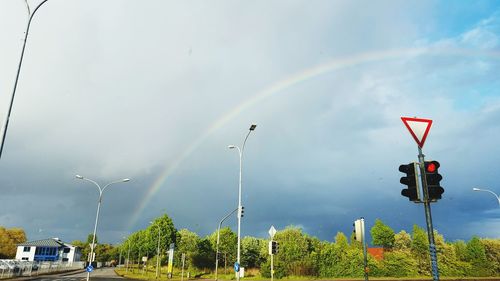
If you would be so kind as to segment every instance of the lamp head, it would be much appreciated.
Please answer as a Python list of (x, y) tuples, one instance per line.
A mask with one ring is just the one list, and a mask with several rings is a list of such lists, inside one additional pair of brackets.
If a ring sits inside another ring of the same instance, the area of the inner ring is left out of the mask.
[(480, 191), (480, 189), (478, 188), (474, 188), (471, 190), (476, 191)]
[(128, 182), (131, 180), (128, 178), (124, 179), (123, 178), (122, 182)]
[(252, 124), (249, 129), (251, 131), (255, 130), (255, 129), (257, 125), (256, 124)]
[(234, 145), (229, 145), (228, 147), (229, 149), (233, 149), (237, 147)]
[(78, 179), (83, 179), (83, 176), (79, 175), (74, 176)]

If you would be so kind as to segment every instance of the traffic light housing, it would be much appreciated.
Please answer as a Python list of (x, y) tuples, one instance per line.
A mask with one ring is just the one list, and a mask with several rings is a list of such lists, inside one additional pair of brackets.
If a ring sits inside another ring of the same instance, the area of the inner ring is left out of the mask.
[(273, 255), (277, 253), (278, 251), (279, 245), (277, 241), (271, 241), (271, 252)]
[(399, 171), (407, 175), (400, 178), (400, 183), (404, 185), (409, 186), (401, 191), (401, 195), (409, 198), (409, 201), (418, 202), (420, 201), (420, 196), (418, 186), (418, 174), (417, 170), (418, 164), (414, 162), (410, 163), (401, 165), (399, 167)]
[(244, 208), (246, 207), (242, 206), (241, 205), (240, 214), (240, 218), (244, 216)]
[(440, 199), (442, 194), (444, 193), (444, 189), (440, 185), (440, 181), (442, 180), (442, 176), (439, 174), (438, 170), (440, 166), (439, 162), (435, 161), (424, 161), (425, 172), (425, 176), (428, 190), (428, 199), (431, 201), (436, 201)]
[(357, 219), (359, 220), (354, 221), (353, 226), (354, 239), (357, 241), (361, 242), (363, 241), (362, 232), (362, 224), (361, 219)]

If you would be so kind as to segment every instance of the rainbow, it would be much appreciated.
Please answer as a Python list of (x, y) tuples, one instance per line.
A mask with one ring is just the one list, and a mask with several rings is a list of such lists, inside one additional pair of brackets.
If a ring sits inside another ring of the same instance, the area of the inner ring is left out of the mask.
[(280, 80), (258, 92), (247, 99), (230, 111), (224, 114), (205, 130), (202, 135), (193, 142), (169, 165), (164, 170), (148, 189), (145, 196), (140, 202), (129, 223), (129, 229), (135, 225), (143, 211), (154, 195), (166, 181), (176, 170), (183, 161), (187, 158), (212, 134), (242, 112), (247, 109), (276, 94), (285, 92), (284, 90), (299, 83), (329, 72), (373, 62), (402, 59), (409, 59), (421, 56), (465, 56), (480, 57), (496, 59), (500, 58), (500, 52), (496, 51), (463, 49), (444, 49), (424, 47), (420, 48), (415, 48), (399, 49), (375, 52), (369, 52), (332, 60), (291, 75), (284, 79)]

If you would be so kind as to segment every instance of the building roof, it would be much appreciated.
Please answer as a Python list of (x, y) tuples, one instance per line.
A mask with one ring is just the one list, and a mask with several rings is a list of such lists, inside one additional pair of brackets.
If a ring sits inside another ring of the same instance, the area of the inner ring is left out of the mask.
[(367, 250), (368, 254), (372, 255), (376, 260), (382, 260), (384, 256), (384, 249), (382, 248), (368, 248)]
[(66, 243), (65, 243), (60, 240), (56, 238), (48, 238), (50, 239), (37, 240), (33, 241), (29, 241), (22, 243), (18, 244), (18, 246), (26, 246), (45, 247), (65, 247), (66, 245)]

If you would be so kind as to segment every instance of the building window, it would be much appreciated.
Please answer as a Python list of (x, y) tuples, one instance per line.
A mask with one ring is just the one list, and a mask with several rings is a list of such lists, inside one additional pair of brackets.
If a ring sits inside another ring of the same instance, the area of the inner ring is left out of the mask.
[(63, 252), (66, 253), (70, 253), (70, 250), (72, 249), (68, 248), (64, 248)]
[(26, 246), (25, 246), (23, 250), (25, 252), (30, 252), (30, 248), (32, 247)]
[(28, 261), (30, 259), (27, 257), (23, 257), (22, 260)]

